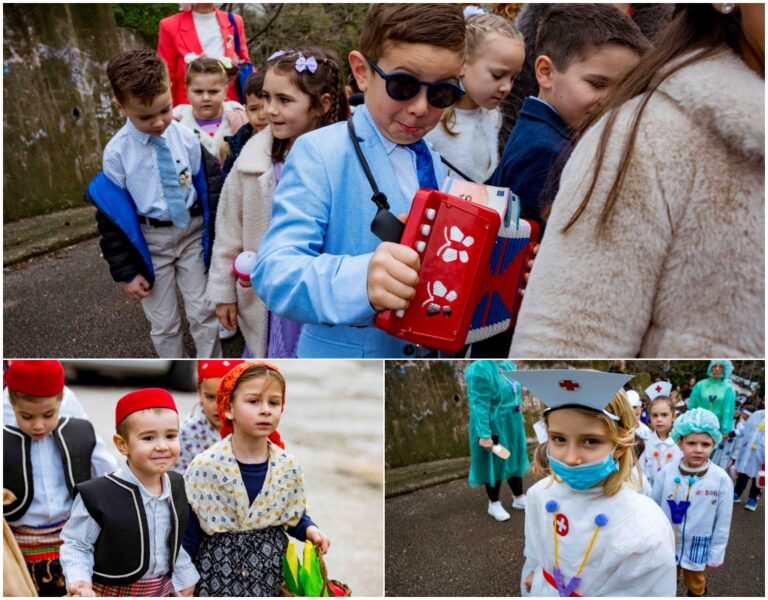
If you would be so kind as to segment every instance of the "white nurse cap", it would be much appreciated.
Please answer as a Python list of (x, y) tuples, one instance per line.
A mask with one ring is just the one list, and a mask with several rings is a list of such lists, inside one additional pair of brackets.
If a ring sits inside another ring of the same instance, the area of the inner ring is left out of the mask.
[(508, 376), (526, 387), (547, 406), (545, 413), (556, 409), (577, 407), (597, 411), (618, 422), (619, 417), (605, 410), (606, 406), (625, 383), (632, 379), (634, 375), (629, 375), (590, 370), (558, 369), (525, 371), (527, 370), (505, 371)]

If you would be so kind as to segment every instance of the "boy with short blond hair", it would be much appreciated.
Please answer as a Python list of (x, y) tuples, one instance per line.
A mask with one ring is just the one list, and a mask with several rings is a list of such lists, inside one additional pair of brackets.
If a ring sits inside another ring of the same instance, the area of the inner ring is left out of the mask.
[[(298, 345), (298, 357), (412, 357), (423, 350), (374, 328), (376, 311), (405, 308), (415, 291), (420, 265), (416, 250), (393, 242), (382, 242), (370, 231), (378, 206), (371, 201), (371, 188), (353, 144), (347, 122), (341, 122), (300, 136), (292, 146), (274, 197), (271, 225), (261, 242), (252, 279), (254, 289), (274, 314), (305, 324)], [(372, 4), (367, 14), (361, 35), (360, 49), (348, 54), (352, 72), (365, 97), (365, 104), (357, 108), (351, 118), (363, 154), (395, 217), (409, 212), (413, 196), (419, 188), (436, 189), (446, 175), (438, 155), (421, 139), (438, 124), (444, 109), (456, 102), (463, 92), (459, 80), (465, 45), (465, 24), (460, 7), (450, 4)]]
[(3, 507), (3, 513), (18, 543), (39, 596), (64, 596), (66, 592), (59, 556), (62, 529), (70, 516), (77, 484), (112, 471), (115, 467), (114, 460), (88, 420), (60, 416), (64, 387), (64, 371), (60, 362), (52, 360), (13, 360), (4, 376), (16, 423), (4, 423), (3, 486), (14, 494), (16, 500)]
[(181, 544), (188, 518), (188, 508), (182, 475), (170, 471), (179, 457), (179, 422), (177, 409), (171, 394), (160, 388), (148, 388), (129, 393), (119, 400), (116, 407), (116, 433), (113, 440), (119, 452), (126, 457), (126, 464), (114, 473), (79, 486), (71, 518), (62, 532), (61, 558), (68, 591), (75, 596), (148, 596), (191, 595), (199, 575)]
[(185, 358), (176, 289), (180, 289), (198, 357), (221, 357), (222, 353), (214, 307), (205, 299), (206, 271), (210, 263), (215, 208), (221, 187), (220, 172), (217, 160), (203, 149), (194, 134), (173, 120), (169, 76), (164, 62), (152, 49), (144, 48), (120, 53), (109, 62), (107, 72), (114, 94), (114, 104), (127, 121), (104, 148), (103, 169), (88, 186), (86, 197), (96, 206), (102, 253), (109, 264), (111, 275), (128, 297), (140, 301), (151, 326), (151, 337), (157, 355), (164, 358)]

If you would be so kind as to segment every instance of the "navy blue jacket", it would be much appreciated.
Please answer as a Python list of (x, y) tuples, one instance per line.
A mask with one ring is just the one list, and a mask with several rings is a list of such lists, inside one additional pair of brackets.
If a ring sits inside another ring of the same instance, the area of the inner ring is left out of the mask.
[(254, 134), (253, 127), (249, 122), (240, 127), (234, 135), (224, 137), (224, 140), (229, 144), (230, 154), (225, 160), (222, 167), (222, 179), (225, 180), (239, 155), (245, 145)]
[(560, 160), (564, 152), (568, 152), (571, 148), (572, 132), (558, 114), (546, 104), (529, 96), (522, 105), (518, 119), (505, 146), (500, 163), (488, 181), (490, 185), (507, 187), (521, 198), (521, 217), (537, 221), (543, 227), (542, 211), (555, 200), (564, 160)]
[[(129, 282), (140, 273), (152, 287), (155, 279), (154, 270), (150, 253), (138, 222), (135, 203), (126, 190), (121, 188), (106, 177), (103, 172), (99, 172), (89, 184), (84, 197), (98, 208), (96, 216), (99, 231), (102, 237), (100, 243), (103, 255), (109, 264), (112, 277), (117, 282)], [(202, 250), (206, 269), (210, 264), (213, 240), (216, 208), (222, 185), (218, 161), (202, 147), (201, 167), (193, 178), (193, 184), (203, 211), (204, 229), (202, 240)]]

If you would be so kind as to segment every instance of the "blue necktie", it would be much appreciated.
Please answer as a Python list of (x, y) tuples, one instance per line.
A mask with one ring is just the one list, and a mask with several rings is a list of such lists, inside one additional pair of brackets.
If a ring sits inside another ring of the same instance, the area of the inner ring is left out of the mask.
[(174, 226), (184, 228), (189, 224), (189, 213), (186, 207), (184, 196), (170, 150), (165, 139), (160, 136), (151, 136), (150, 140), (156, 145), (157, 153), (157, 164), (167, 206)]
[(435, 175), (431, 154), (426, 143), (423, 139), (416, 142), (406, 146), (416, 154), (417, 170), (417, 174), (420, 187), (431, 190), (438, 190), (438, 186)]

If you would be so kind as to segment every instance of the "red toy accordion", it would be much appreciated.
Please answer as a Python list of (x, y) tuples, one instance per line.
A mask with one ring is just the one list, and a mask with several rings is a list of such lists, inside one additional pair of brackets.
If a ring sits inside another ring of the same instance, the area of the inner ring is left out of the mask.
[(415, 196), (400, 243), (413, 248), (420, 255), (421, 267), (416, 294), (405, 311), (383, 311), (376, 316), (376, 325), (393, 336), (446, 352), (458, 352), (465, 344), (482, 340), (502, 332), (513, 325), (520, 305), (522, 281), (526, 263), (530, 258), (530, 240), (537, 240), (537, 225), (520, 219), (519, 227), (515, 222), (502, 224), (499, 213), (491, 208), (440, 192), (420, 189)]

